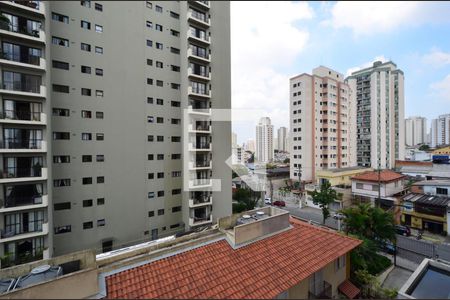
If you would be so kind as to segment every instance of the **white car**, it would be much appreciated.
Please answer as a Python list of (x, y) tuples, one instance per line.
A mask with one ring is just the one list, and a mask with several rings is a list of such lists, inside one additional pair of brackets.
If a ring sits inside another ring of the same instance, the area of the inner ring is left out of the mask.
[(272, 204), (271, 198), (270, 197), (266, 197), (264, 201), (265, 204), (270, 204), (268, 205)]

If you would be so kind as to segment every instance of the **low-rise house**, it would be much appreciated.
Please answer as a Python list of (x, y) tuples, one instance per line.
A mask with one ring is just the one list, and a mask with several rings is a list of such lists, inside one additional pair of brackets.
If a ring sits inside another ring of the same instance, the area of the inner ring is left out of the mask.
[(332, 187), (338, 194), (338, 198), (329, 207), (334, 210), (339, 210), (347, 207), (351, 205), (351, 200), (352, 196), (351, 189), (351, 177), (363, 173), (373, 170), (371, 168), (359, 167), (348, 167), (346, 168), (342, 168), (323, 170), (316, 171), (316, 182), (313, 184), (305, 184), (304, 205), (312, 207), (319, 208), (319, 206), (315, 205), (312, 200), (312, 192), (315, 190), (320, 190), (320, 186), (325, 182), (329, 182)]
[(420, 193), (424, 194), (442, 196), (446, 197), (450, 196), (450, 180), (427, 180), (423, 181), (415, 182), (411, 187), (411, 192), (416, 193)]
[(395, 171), (403, 174), (408, 176), (412, 178), (429, 180), (436, 179), (450, 179), (450, 164), (436, 164), (432, 162), (410, 161), (401, 161), (397, 160), (396, 162)]
[(409, 193), (403, 197), (402, 208), (402, 216), (401, 218), (402, 224), (409, 226), (416, 229), (423, 230), (438, 234), (447, 235), (449, 226), (449, 210), (450, 198), (446, 197), (413, 193)]
[[(288, 212), (274, 207), (267, 207), (219, 219), (217, 226), (206, 231), (193, 233), (178, 237), (170, 237), (98, 255), (87, 263), (78, 264), (77, 271), (64, 275), (54, 275), (24, 287), (10, 288), (16, 277), (30, 273), (28, 269), (22, 269), (15, 272), (0, 271), (0, 276), (4, 281), (6, 288), (0, 298), (126, 298), (243, 299), (257, 298), (262, 299), (276, 298), (285, 299), (337, 298), (342, 294), (350, 298), (356, 297), (360, 291), (349, 281), (350, 265), (349, 253), (362, 242), (350, 237), (344, 236), (332, 230), (318, 227), (290, 217)], [(39, 262), (43, 264), (53, 265), (59, 262), (54, 259)]]

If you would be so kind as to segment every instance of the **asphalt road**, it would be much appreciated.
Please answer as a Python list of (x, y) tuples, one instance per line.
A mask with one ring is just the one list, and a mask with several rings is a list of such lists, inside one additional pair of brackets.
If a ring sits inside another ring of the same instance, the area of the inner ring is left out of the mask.
[[(282, 208), (283, 209), (289, 211), (291, 215), (307, 220), (311, 220), (317, 223), (322, 224), (323, 217), (322, 215), (322, 211), (319, 209), (317, 209), (309, 207), (301, 208), (301, 210), (298, 206), (290, 205), (286, 202), (287, 206)], [(334, 229), (338, 229), (338, 221), (331, 217), (326, 220), (325, 224), (326, 226)]]

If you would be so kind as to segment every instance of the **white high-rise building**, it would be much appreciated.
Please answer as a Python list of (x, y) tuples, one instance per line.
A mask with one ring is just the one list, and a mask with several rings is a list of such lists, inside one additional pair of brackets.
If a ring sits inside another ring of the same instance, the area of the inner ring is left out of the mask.
[(450, 114), (446, 114), (444, 115), (440, 115), (437, 119), (433, 119), (431, 122), (431, 146), (434, 147), (442, 145), (449, 145), (450, 143)]
[(397, 65), (390, 61), (383, 63), (379, 61), (373, 63), (373, 66), (354, 72), (346, 80), (353, 92), (351, 96), (356, 105), (356, 129), (357, 147), (356, 151), (357, 159), (357, 164), (360, 166), (378, 168), (393, 168), (396, 160), (403, 160), (405, 153), (405, 133), (404, 110), (404, 72), (397, 68)]
[(252, 151), (250, 152), (255, 153), (256, 149), (256, 143), (254, 139), (248, 139), (246, 144), (245, 145), (245, 150), (248, 151)]
[(351, 92), (348, 86), (344, 81), (344, 75), (326, 67), (321, 66), (313, 70), (312, 75), (304, 73), (290, 79), (290, 126), (291, 130), (290, 141), (290, 177), (298, 181), (298, 169), (301, 169), (301, 179), (306, 181), (315, 180), (315, 174), (317, 170), (356, 166), (355, 118), (355, 104), (351, 97)]
[(273, 125), (271, 125), (271, 121), (269, 117), (262, 117), (256, 127), (256, 145), (255, 162), (271, 162), (273, 159)]
[(273, 147), (274, 151), (277, 150), (279, 150), (278, 143), (278, 138), (274, 137), (273, 140)]
[(280, 127), (277, 132), (277, 136), (278, 148), (277, 146), (278, 151), (288, 151), (287, 145), (287, 141), (288, 131), (286, 127)]
[(427, 143), (427, 120), (423, 117), (416, 116), (405, 119), (405, 139), (406, 146), (415, 146), (421, 144)]

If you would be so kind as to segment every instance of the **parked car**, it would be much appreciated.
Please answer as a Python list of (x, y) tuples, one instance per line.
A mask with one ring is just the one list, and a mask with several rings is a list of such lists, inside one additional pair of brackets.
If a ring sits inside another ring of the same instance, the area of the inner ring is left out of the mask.
[(345, 215), (339, 212), (335, 212), (333, 215), (333, 218), (337, 220), (337, 219), (341, 220), (345, 218)]
[(271, 198), (270, 197), (266, 197), (264, 201), (264, 203), (269, 205), (272, 204)]
[(286, 205), (284, 201), (280, 200), (273, 202), (273, 204), (274, 206), (285, 207)]
[(408, 226), (396, 225), (395, 226), (395, 232), (400, 235), (406, 236), (410, 236), (411, 235), (411, 231), (409, 227)]

